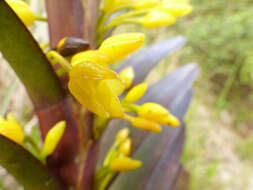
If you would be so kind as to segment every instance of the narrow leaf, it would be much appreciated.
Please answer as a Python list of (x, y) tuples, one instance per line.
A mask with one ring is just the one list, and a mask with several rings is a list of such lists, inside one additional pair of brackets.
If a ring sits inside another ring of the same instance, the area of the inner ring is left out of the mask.
[(0, 165), (4, 167), (11, 175), (13, 175), (20, 184), (23, 185), (26, 190), (62, 190), (63, 188), (55, 178), (42, 163), (38, 160), (31, 154), (21, 146), (15, 143), (4, 136), (0, 135)]
[(25, 86), (34, 104), (37, 109), (43, 108), (57, 102), (63, 98), (63, 93), (58, 80), (49, 63), (47, 59), (35, 40), (27, 29), (24, 25), (4, 0), (0, 0), (0, 34), (1, 38), (0, 43), (0, 50), (5, 58), (6, 58), (18, 76)]

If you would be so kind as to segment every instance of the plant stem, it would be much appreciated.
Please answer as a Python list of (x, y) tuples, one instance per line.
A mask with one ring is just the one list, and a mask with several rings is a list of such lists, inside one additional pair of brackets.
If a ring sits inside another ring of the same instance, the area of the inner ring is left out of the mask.
[(47, 17), (39, 16), (41, 15), (36, 15), (36, 20), (38, 21), (47, 22), (48, 18), (47, 20)]

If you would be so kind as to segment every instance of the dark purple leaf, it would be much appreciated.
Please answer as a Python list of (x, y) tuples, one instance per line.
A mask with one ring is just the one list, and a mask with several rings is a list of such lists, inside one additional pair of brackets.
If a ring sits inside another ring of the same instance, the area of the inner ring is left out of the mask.
[(120, 70), (128, 66), (132, 66), (134, 68), (136, 75), (134, 82), (134, 84), (136, 84), (142, 82), (153, 68), (163, 59), (174, 52), (179, 49), (186, 43), (186, 39), (185, 38), (181, 36), (177, 36), (177, 37), (170, 38), (157, 43), (148, 47), (144, 49), (142, 49), (135, 53), (129, 58), (126, 60), (124, 64), (120, 66), (118, 70)]
[[(169, 74), (159, 81), (150, 87), (148, 91), (145, 95), (140, 102), (154, 101), (163, 105), (169, 108), (172, 113), (178, 117), (182, 121), (191, 100), (192, 95), (192, 91), (191, 87), (194, 80), (197, 74), (197, 67), (194, 63), (180, 68), (173, 72)], [(148, 147), (158, 146), (154, 149), (160, 152), (156, 154), (162, 153), (164, 146), (168, 146), (172, 143), (174, 143), (173, 139), (177, 139), (178, 133), (182, 133), (182, 127), (176, 128), (165, 127), (161, 134), (153, 134), (140, 130), (131, 127), (131, 135), (133, 139), (133, 145), (135, 150), (139, 151), (138, 147), (141, 145), (141, 150), (143, 146), (150, 146)], [(126, 126), (130, 126), (127, 122), (119, 120), (113, 120), (110, 125), (106, 131), (102, 139), (102, 146), (100, 156), (100, 164), (108, 149), (111, 145), (114, 139), (113, 139), (119, 129)], [(151, 159), (151, 158), (154, 153), (149, 154), (145, 155)], [(159, 159), (159, 155), (156, 159), (154, 155), (153, 159), (155, 160)], [(151, 138), (150, 142), (146, 142), (146, 140)], [(152, 146), (152, 141), (154, 141)], [(151, 166), (154, 167), (154, 164)], [(172, 140), (169, 142), (167, 141)]]

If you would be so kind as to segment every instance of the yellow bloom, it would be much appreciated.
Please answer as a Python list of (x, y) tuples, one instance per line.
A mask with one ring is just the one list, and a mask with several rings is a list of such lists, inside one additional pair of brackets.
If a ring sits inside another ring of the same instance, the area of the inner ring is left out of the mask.
[(8, 4), (14, 11), (16, 13), (26, 26), (30, 26), (31, 25), (35, 22), (36, 18), (35, 14), (32, 11), (28, 5), (28, 4), (23, 1), (19, 0), (6, 0), (6, 1)]
[(83, 78), (73, 77), (70, 74), (70, 80), (68, 84), (68, 87), (70, 91), (77, 100), (86, 108), (96, 114), (102, 117), (108, 118), (109, 117), (120, 117), (123, 115), (123, 111), (119, 100), (117, 96), (118, 91), (117, 93), (116, 87), (113, 86), (118, 83), (117, 82), (113, 80), (95, 80)]
[(101, 52), (100, 52), (96, 50), (87, 50), (89, 51), (84, 51), (74, 55), (71, 60), (71, 65), (74, 66), (77, 64), (86, 62), (97, 63), (98, 63), (104, 66), (108, 66), (109, 62), (109, 60), (107, 56)]
[(164, 11), (176, 17), (183, 16), (192, 12), (192, 6), (188, 4), (184, 3), (169, 3), (163, 2), (159, 7), (160, 10), (163, 11)]
[(130, 133), (129, 128), (124, 128), (120, 130), (117, 134), (115, 138), (116, 141), (120, 143), (122, 143), (128, 138), (129, 134)]
[(137, 1), (134, 6), (135, 9), (140, 9), (153, 8), (157, 6), (160, 2), (157, 0), (137, 0)]
[(161, 128), (159, 124), (155, 122), (144, 118), (138, 117), (133, 117), (125, 114), (124, 116), (124, 120), (125, 119), (131, 122), (132, 125), (137, 128), (145, 130), (152, 132), (156, 132), (157, 133), (161, 132), (162, 129)]
[(125, 156), (129, 156), (131, 152), (132, 140), (129, 138), (128, 138), (123, 142), (121, 143), (119, 147), (118, 152), (124, 155)]
[(135, 3), (135, 0), (105, 0), (103, 11), (107, 12), (112, 10), (121, 9), (119, 8), (129, 6)]
[(66, 127), (66, 123), (65, 121), (61, 121), (57, 123), (48, 131), (48, 132), (45, 139), (43, 147), (41, 152), (41, 156), (44, 158), (45, 158), (49, 155), (53, 153), (59, 142), (64, 133)]
[(116, 35), (113, 36), (108, 38), (104, 41), (102, 43), (98, 50), (99, 51), (105, 54), (109, 58), (109, 62), (112, 63), (117, 61), (125, 57), (129, 54), (131, 53), (142, 46), (144, 39), (144, 35), (141, 33), (125, 33)]
[(154, 10), (154, 11), (149, 12), (147, 15), (142, 18), (141, 19), (140, 23), (143, 27), (147, 28), (151, 28), (165, 26), (171, 25), (175, 23), (176, 19), (175, 17), (168, 13), (163, 11)]
[(178, 126), (180, 123), (178, 119), (174, 116), (170, 114), (168, 110), (162, 106), (156, 103), (150, 102), (142, 104), (138, 110), (138, 114), (140, 117), (148, 119), (164, 125)]
[(8, 138), (16, 142), (17, 143), (21, 144), (23, 141), (25, 136), (22, 128), (14, 116), (10, 113), (8, 113), (6, 121), (5, 119), (1, 117), (0, 120), (0, 134), (7, 137)]
[(111, 169), (109, 170), (120, 172), (129, 171), (134, 170), (140, 167), (143, 164), (138, 160), (134, 160), (128, 157), (121, 157), (114, 159), (111, 163), (109, 167)]
[(134, 86), (127, 94), (125, 98), (126, 101), (130, 102), (134, 102), (139, 100), (145, 93), (148, 87), (147, 83), (141, 83), (141, 84)]
[(133, 80), (135, 76), (134, 70), (133, 67), (129, 67), (131, 66), (124, 68), (121, 72), (120, 70), (119, 76), (123, 83), (124, 83), (125, 87), (125, 89), (128, 89), (132, 84)]

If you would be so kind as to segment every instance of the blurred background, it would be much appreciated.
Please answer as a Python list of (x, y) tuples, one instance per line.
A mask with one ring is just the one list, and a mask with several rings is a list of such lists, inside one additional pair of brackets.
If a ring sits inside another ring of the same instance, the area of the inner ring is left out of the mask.
[[(252, 126), (253, 116), (253, 44), (253, 0), (191, 0), (194, 9), (193, 13), (180, 19), (173, 26), (149, 30), (145, 30), (136, 26), (130, 25), (121, 26), (114, 32), (131, 31), (138, 31), (146, 33), (146, 45), (180, 34), (188, 39), (186, 46), (161, 62), (157, 68), (149, 75), (147, 82), (152, 83), (174, 69), (188, 63), (197, 63), (200, 68), (199, 76), (194, 86), (194, 99), (186, 117), (187, 129), (186, 142), (182, 161), (190, 174), (190, 190), (253, 190), (253, 130)], [(32, 117), (32, 107), (23, 87), (15, 77), (15, 75), (0, 55), (0, 112), (6, 104), (22, 122), (27, 123)], [(48, 38), (46, 29), (47, 25), (43, 23), (38, 23), (31, 28), (38, 41), (47, 42)], [(30, 2), (34, 10), (43, 13), (43, 2), (36, 0)], [(11, 181), (1, 177), (7, 174), (0, 168), (0, 189), (4, 189), (5, 185)]]

